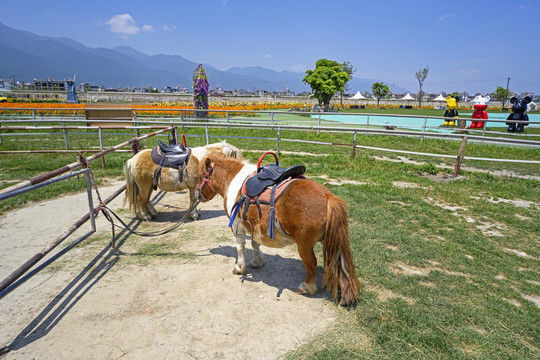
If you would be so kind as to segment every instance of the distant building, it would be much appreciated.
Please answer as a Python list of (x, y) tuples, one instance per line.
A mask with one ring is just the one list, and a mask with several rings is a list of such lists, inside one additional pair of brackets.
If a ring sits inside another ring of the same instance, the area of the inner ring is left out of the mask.
[(66, 91), (67, 86), (66, 81), (67, 80), (55, 80), (51, 77), (52, 78), (46, 78), (46, 80), (40, 80), (34, 79), (34, 88), (37, 90), (60, 91)]
[(0, 79), (0, 89), (11, 90), (15, 87), (14, 81), (11, 79)]

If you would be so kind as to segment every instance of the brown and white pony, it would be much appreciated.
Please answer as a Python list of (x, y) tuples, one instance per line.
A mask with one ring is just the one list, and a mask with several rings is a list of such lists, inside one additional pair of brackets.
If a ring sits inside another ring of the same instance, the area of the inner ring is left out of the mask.
[[(152, 149), (147, 149), (139, 152), (125, 163), (124, 169), (124, 173), (126, 180), (126, 190), (124, 200), (124, 205), (127, 203), (130, 209), (134, 211), (137, 217), (142, 220), (148, 220), (157, 216), (157, 212), (150, 200), (153, 189), (154, 175), (158, 165), (154, 163), (151, 157), (151, 153)], [(242, 158), (242, 154), (240, 150), (232, 145), (224, 141), (208, 145), (207, 146), (191, 148), (192, 153), (189, 162), (183, 172), (182, 181), (180, 181), (179, 171), (175, 169), (163, 167), (162, 169), (158, 184), (159, 189), (169, 192), (174, 191), (180, 191), (188, 189), (190, 198), (190, 208), (194, 201), (194, 196), (195, 188), (200, 180), (198, 176), (199, 160), (210, 154), (215, 154), (219, 153), (229, 157), (238, 158)], [(189, 217), (196, 221), (199, 215), (196, 209), (193, 209)]]
[[(353, 305), (357, 302), (360, 289), (360, 282), (356, 274), (349, 243), (347, 213), (345, 202), (331, 193), (326, 187), (310, 179), (302, 179), (294, 182), (282, 193), (280, 199), (275, 204), (274, 238), (267, 237), (267, 224), (269, 205), (260, 205), (261, 213), (255, 205), (249, 207), (247, 214), (247, 222), (242, 220), (243, 208), (240, 208), (231, 228), (236, 238), (236, 245), (238, 258), (233, 273), (244, 274), (246, 270), (245, 247), (245, 240), (250, 238), (254, 253), (250, 266), (260, 269), (264, 264), (259, 245), (278, 248), (297, 243), (298, 251), (306, 271), (304, 282), (300, 284), (297, 290), (300, 294), (314, 294), (318, 291), (316, 283), (316, 273), (317, 261), (313, 248), (318, 241), (323, 243), (324, 267), (323, 286), (329, 290), (338, 302), (338, 288), (341, 292), (341, 305)], [(203, 179), (197, 188), (203, 201), (207, 201), (219, 194), (224, 200), (224, 208), (230, 219), (235, 203), (240, 196), (241, 188), (245, 179), (256, 171), (256, 166), (243, 159), (228, 158), (218, 155), (210, 155), (200, 162), (199, 176)]]

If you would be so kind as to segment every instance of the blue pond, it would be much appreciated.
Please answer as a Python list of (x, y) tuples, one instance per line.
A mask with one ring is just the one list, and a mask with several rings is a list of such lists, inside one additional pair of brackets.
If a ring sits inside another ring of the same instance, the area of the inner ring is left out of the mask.
[[(396, 125), (403, 128), (421, 130), (424, 124), (425, 118), (423, 117), (405, 117), (378, 115), (369, 115), (369, 124), (378, 126), (387, 125)], [(362, 114), (356, 115), (336, 115), (322, 114), (320, 119), (334, 121), (346, 124), (366, 124), (368, 116)], [(439, 127), (443, 124), (443, 119), (437, 119), (427, 118), (426, 131), (433, 131), (445, 133), (451, 133), (455, 131), (455, 128), (445, 128)], [(489, 119), (500, 120), (506, 120), (509, 114), (507, 113), (488, 113)], [(528, 114), (529, 118), (529, 121), (540, 121), (540, 114)], [(470, 125), (470, 117), (473, 113), (462, 113), (459, 115), (463, 118), (468, 118), (467, 125)], [(503, 127), (507, 126), (503, 123), (495, 123), (491, 126)], [(318, 118), (318, 115), (311, 115), (314, 119)]]

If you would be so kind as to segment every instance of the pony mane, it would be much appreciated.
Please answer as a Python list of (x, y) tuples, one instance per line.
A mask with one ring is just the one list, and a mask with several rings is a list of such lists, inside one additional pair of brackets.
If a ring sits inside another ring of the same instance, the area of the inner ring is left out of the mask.
[[(224, 139), (217, 144), (219, 144), (223, 147), (222, 153), (228, 157), (237, 158), (243, 158), (243, 156), (241, 150), (231, 144), (227, 143)], [(208, 145), (208, 146), (217, 145), (215, 144), (210, 144), (212, 145)]]
[(236, 158), (243, 158), (241, 150), (223, 140), (217, 143), (210, 144), (205, 146), (196, 147), (192, 148), (192, 153), (196, 158), (200, 160), (205, 157), (211, 154), (220, 153), (227, 157)]
[(248, 159), (241, 157), (229, 157), (221, 152), (217, 153), (207, 154), (199, 160), (199, 175), (202, 176), (206, 173), (206, 163), (208, 160), (212, 162), (220, 162), (222, 165), (242, 168), (247, 165), (251, 165)]

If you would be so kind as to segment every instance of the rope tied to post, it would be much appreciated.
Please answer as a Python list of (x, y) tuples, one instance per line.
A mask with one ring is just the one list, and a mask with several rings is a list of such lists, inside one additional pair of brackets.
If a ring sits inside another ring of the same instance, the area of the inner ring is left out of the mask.
[(96, 208), (94, 215), (97, 216), (100, 211), (101, 211), (106, 219), (111, 223), (112, 231), (112, 237), (111, 242), (112, 248), (115, 248), (115, 226), (113, 218), (110, 214), (108, 209), (105, 203), (102, 199), (92, 170), (89, 162), (82, 154), (78, 154), (77, 157), (79, 162), (81, 163), (82, 167), (87, 168), (89, 171), (90, 177), (95, 190), (98, 201), (98, 205)]
[[(166, 229), (149, 232), (139, 232), (132, 229), (111, 209), (102, 200), (89, 161), (82, 155), (78, 153), (78, 160), (84, 168), (88, 168), (92, 183), (95, 189), (98, 200), (98, 205), (95, 212), (96, 216), (100, 210), (111, 224), (112, 228), (112, 247), (115, 248), (115, 227), (122, 229), (134, 234), (145, 237), (152, 237), (165, 234), (174, 230), (186, 221), (190, 214), (201, 201), (195, 201), (190, 207), (186, 213), (177, 223)], [(121, 226), (114, 223), (113, 216), (123, 225)]]

